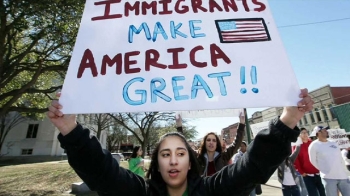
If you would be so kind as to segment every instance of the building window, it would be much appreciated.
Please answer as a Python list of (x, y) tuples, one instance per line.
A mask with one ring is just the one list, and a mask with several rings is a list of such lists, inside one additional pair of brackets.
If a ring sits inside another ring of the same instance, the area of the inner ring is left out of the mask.
[(306, 126), (308, 123), (306, 115), (303, 116), (305, 124)]
[(315, 122), (314, 116), (312, 111), (309, 112), (309, 113), (311, 120), (312, 123), (316, 123)]
[(331, 114), (330, 119), (335, 119), (336, 117), (336, 115), (332, 105), (331, 104), (328, 106)]
[(325, 121), (328, 121), (329, 119), (327, 114), (326, 109), (323, 105), (322, 108), (321, 106), (322, 112), (325, 118)]
[(319, 110), (318, 108), (315, 108), (316, 117), (318, 122), (322, 121)]
[(302, 125), (302, 120), (300, 120), (299, 123), (299, 125)]
[(22, 149), (22, 153), (20, 154), (25, 155), (32, 155), (33, 151), (33, 149)]
[(38, 128), (39, 124), (29, 124), (27, 132), (26, 138), (36, 138), (38, 130)]

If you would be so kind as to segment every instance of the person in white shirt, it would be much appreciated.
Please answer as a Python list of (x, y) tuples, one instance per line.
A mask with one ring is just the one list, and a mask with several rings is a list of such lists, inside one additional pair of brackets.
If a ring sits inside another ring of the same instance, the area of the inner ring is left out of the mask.
[(345, 148), (343, 149), (342, 149), (341, 153), (344, 161), (348, 170), (350, 171), (350, 156), (349, 152), (350, 148)]
[(325, 187), (326, 193), (327, 196), (338, 196), (338, 189), (343, 196), (350, 196), (350, 181), (347, 175), (347, 172), (344, 161), (337, 143), (328, 140), (328, 131), (329, 127), (316, 126), (313, 131), (312, 135), (316, 135), (317, 139), (311, 143), (308, 150), (309, 152), (310, 161), (316, 168), (320, 170), (322, 181)]

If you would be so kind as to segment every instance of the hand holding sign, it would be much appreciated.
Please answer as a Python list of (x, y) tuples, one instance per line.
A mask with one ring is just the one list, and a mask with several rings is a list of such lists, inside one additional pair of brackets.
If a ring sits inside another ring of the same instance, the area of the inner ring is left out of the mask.
[(245, 124), (245, 111), (244, 108), (241, 112), (240, 110), (239, 119), (241, 124)]
[[(60, 111), (63, 107), (62, 106), (58, 101), (59, 100), (53, 100), (48, 108), (47, 116), (51, 121), (59, 130), (62, 134), (63, 135), (65, 135), (69, 133), (77, 126), (76, 119), (76, 115), (64, 114)], [(60, 93), (59, 93), (56, 95), (58, 99), (61, 95)]]
[(177, 113), (175, 117), (176, 121), (176, 126), (178, 127), (182, 127), (182, 121), (181, 114)]
[(307, 89), (302, 89), (300, 92), (299, 97), (302, 98), (298, 103), (298, 106), (296, 107), (285, 107), (281, 116), (280, 119), (284, 124), (293, 129), (304, 115), (307, 112), (311, 111), (313, 107), (314, 102), (313, 101), (309, 94)]

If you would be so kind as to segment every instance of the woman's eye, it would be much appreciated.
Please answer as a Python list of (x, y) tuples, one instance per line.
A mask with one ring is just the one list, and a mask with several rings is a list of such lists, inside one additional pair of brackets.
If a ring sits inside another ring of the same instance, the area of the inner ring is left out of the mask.
[(162, 157), (166, 157), (170, 156), (170, 154), (162, 154)]
[(178, 153), (179, 156), (184, 156), (186, 154), (184, 153)]

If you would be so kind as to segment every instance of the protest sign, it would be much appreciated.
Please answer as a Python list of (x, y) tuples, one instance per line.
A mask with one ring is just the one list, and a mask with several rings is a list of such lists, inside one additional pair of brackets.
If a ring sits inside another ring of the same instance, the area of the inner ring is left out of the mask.
[(337, 142), (340, 148), (346, 148), (350, 147), (349, 137), (348, 139), (347, 134), (345, 130), (346, 129), (330, 129), (328, 130), (327, 130), (329, 135), (329, 139), (333, 141)]
[(243, 110), (239, 109), (222, 109), (220, 110), (202, 110), (184, 111), (178, 111), (177, 113), (181, 115), (182, 118), (198, 118), (217, 117), (238, 117), (241, 111)]
[(265, 121), (263, 122), (254, 124), (250, 124), (250, 127), (254, 137), (255, 138), (256, 136), (261, 130), (269, 128), (268, 127), (268, 125), (269, 121)]
[(296, 105), (300, 91), (293, 71), (288, 59), (266, 0), (205, 0), (187, 1), (181, 0), (165, 1), (167, 0), (155, 1), (87, 0), (73, 53), (64, 83), (60, 100), (64, 113), (96, 113), (119, 112), (166, 111), (212, 110), (237, 108), (287, 106)]

